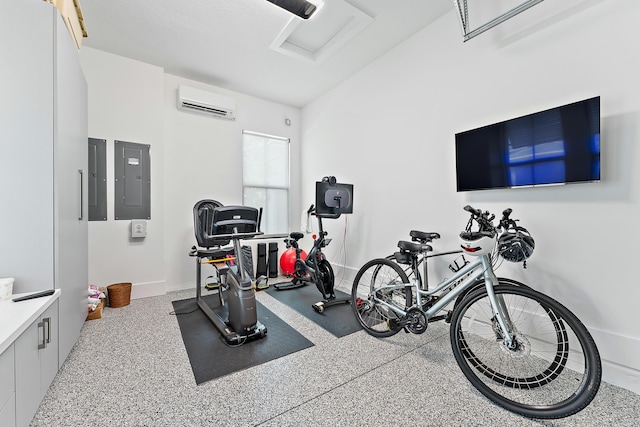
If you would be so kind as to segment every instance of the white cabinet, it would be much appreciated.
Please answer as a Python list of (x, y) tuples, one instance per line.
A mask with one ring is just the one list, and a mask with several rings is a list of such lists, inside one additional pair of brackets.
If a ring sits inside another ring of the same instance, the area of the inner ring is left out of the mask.
[(58, 370), (58, 300), (51, 305), (16, 339), (14, 344), (15, 350), (15, 378), (16, 426), (28, 426), (53, 380)]
[(2, 379), (0, 382), (0, 427), (15, 427), (15, 387), (14, 364), (14, 346), (12, 343), (0, 356), (0, 378)]
[(56, 267), (54, 283), (56, 287), (64, 290), (60, 298), (60, 366), (73, 347), (87, 316), (88, 257), (88, 129), (87, 84), (81, 68), (76, 46), (59, 14), (55, 13), (56, 18), (55, 49), (55, 102), (54, 145), (55, 182), (54, 195), (55, 204), (54, 215), (55, 223), (54, 234)]
[(88, 160), (87, 87), (79, 62), (77, 49), (56, 9), (52, 4), (39, 0), (4, 0), (0, 17), (0, 94), (0, 237), (0, 277), (15, 277), (14, 294), (53, 288), (63, 289), (60, 299), (60, 327), (59, 364), (63, 362), (76, 341), (86, 316), (86, 297), (88, 277), (87, 244), (87, 164)]
[(27, 426), (31, 420), (58, 370), (58, 356), (59, 310), (58, 301), (62, 291), (56, 290), (53, 295), (28, 300), (20, 302), (0, 301), (0, 427), (11, 426)]

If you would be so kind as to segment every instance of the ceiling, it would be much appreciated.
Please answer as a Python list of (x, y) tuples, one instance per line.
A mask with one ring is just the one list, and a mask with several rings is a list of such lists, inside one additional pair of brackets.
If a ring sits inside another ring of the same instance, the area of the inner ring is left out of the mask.
[(167, 73), (301, 108), (380, 56), (454, 8), (453, 0), (324, 0), (318, 12), (310, 20), (303, 20), (264, 0), (80, 0), (88, 35), (82, 45), (162, 67)]

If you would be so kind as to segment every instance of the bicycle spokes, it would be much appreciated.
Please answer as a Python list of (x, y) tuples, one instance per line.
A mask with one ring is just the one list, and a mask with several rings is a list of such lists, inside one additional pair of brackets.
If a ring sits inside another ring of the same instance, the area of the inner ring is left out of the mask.
[(452, 319), (451, 342), (457, 362), (471, 383), (488, 398), (509, 410), (527, 416), (541, 418), (558, 418), (572, 414), (582, 409), (593, 399), (600, 383), (601, 371), (600, 360), (594, 342), (584, 326), (566, 308), (550, 298), (528, 288), (500, 284), (493, 291), (502, 298), (510, 319), (509, 326), (512, 339), (511, 345), (505, 340), (497, 323), (486, 291), (481, 289), (470, 294), (453, 313)]

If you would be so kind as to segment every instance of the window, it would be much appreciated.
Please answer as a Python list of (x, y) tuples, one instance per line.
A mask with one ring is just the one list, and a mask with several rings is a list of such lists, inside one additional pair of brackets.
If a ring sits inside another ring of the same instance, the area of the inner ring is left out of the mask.
[(263, 209), (261, 229), (265, 234), (289, 233), (289, 139), (247, 131), (243, 131), (243, 205), (250, 206)]

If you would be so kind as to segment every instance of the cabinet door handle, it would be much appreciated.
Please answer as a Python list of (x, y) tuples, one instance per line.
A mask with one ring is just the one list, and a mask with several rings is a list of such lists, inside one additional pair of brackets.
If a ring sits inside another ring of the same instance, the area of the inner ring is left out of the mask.
[(78, 219), (79, 220), (83, 220), (84, 218), (84, 211), (83, 207), (84, 203), (83, 194), (83, 181), (84, 183), (83, 174), (83, 170), (78, 170), (80, 179), (80, 215)]
[(37, 326), (38, 326), (38, 334), (40, 339), (40, 328), (42, 328), (42, 340), (41, 344), (39, 341), (38, 345), (38, 349), (43, 349), (46, 347), (45, 334), (44, 322), (39, 322)]
[(51, 318), (49, 317), (43, 319), (43, 322), (46, 323), (46, 335), (45, 333), (46, 339), (46, 344), (52, 343), (51, 342)]

